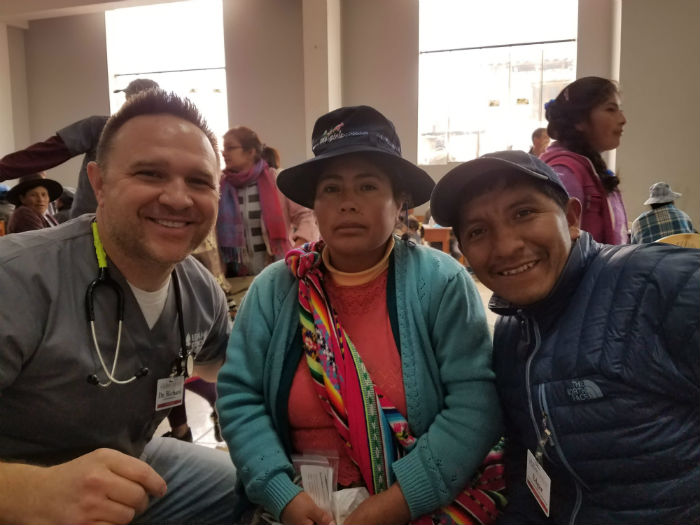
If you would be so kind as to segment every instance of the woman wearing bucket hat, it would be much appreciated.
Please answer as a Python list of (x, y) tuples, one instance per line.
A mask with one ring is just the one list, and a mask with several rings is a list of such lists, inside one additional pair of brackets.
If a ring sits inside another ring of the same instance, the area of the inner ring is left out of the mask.
[(43, 173), (35, 173), (21, 178), (19, 183), (10, 189), (7, 193), (7, 200), (16, 206), (8, 224), (8, 233), (16, 233), (55, 226), (59, 223), (47, 212), (49, 204), (60, 196), (63, 191), (61, 184), (54, 180), (45, 178)]
[[(466, 270), (448, 255), (392, 236), (401, 207), (420, 205), (428, 200), (434, 183), (424, 171), (402, 158), (399, 140), (392, 123), (370, 106), (343, 107), (317, 119), (312, 135), (314, 158), (280, 172), (276, 184), (289, 199), (314, 210), (323, 240), (289, 251), (285, 260), (270, 265), (255, 279), (238, 313), (218, 382), (221, 425), (249, 501), (283, 523), (432, 523), (431, 519), (445, 519), (460, 523), (486, 523), (496, 515), (501, 496), (488, 490), (500, 487), (499, 465), (494, 466), (495, 477), (481, 476), (482, 488), (474, 490), (470, 482), (499, 436), (501, 422), (490, 363), (490, 339), (480, 299)], [(292, 454), (317, 454), (320, 450), (337, 459), (337, 488), (365, 487), (371, 495), (353, 510), (318, 506), (307, 492), (296, 485)]]

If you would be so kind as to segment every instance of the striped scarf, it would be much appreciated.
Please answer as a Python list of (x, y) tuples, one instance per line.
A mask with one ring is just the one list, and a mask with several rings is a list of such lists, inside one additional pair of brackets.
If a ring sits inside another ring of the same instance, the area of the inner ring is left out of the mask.
[(246, 250), (246, 235), (251, 233), (246, 231), (247, 220), (243, 216), (238, 198), (238, 190), (253, 183), (257, 184), (260, 197), (261, 215), (262, 224), (265, 229), (270, 249), (276, 260), (281, 259), (291, 246), (288, 237), (288, 226), (285, 222), (284, 214), (276, 186), (274, 172), (262, 158), (255, 165), (245, 172), (235, 172), (228, 170), (223, 171), (220, 183), (220, 196), (218, 217), (216, 223), (217, 239), (224, 261), (242, 263), (245, 259), (243, 254)]
[[(323, 240), (289, 251), (285, 262), (299, 282), (300, 324), (306, 359), (314, 385), (326, 411), (331, 415), (336, 428), (348, 447), (351, 459), (358, 467), (369, 493), (376, 494), (389, 488), (395, 482), (391, 467), (392, 463), (412, 450), (416, 443), (405, 418), (373, 382), (360, 356), (343, 328), (323, 289), (323, 274), (320, 268)], [(452, 503), (430, 515), (423, 516), (412, 522), (420, 525), (433, 523), (486, 524), (494, 521), (505, 504), (505, 499), (498, 491), (504, 489), (502, 455), (502, 443), (498, 444), (489, 454), (470, 484)]]

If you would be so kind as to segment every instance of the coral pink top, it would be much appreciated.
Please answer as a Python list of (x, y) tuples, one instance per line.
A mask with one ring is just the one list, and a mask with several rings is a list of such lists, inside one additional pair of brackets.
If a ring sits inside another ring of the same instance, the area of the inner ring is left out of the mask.
[[(392, 239), (382, 260), (371, 269), (355, 274), (341, 272), (332, 267), (325, 250), (323, 254), (327, 272), (324, 286), (330, 302), (335, 309), (342, 325), (364, 362), (374, 382), (395, 405), (402, 415), (406, 418), (406, 404), (400, 357), (393, 336), (387, 307), (386, 294), (389, 255), (394, 246)], [(315, 391), (306, 361), (303, 357), (298, 366), (291, 388), (288, 405), (292, 444), (296, 452), (306, 452), (336, 450), (340, 458), (338, 479), (339, 486), (349, 486), (362, 483), (360, 473), (350, 458), (344, 442), (336, 430), (332, 419), (324, 409)]]

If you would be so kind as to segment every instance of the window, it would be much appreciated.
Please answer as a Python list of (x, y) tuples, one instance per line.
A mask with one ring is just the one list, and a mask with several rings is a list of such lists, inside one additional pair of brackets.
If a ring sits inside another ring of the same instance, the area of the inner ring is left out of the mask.
[(575, 78), (576, 50), (577, 0), (420, 0), (419, 160), (420, 164), (442, 164), (471, 160), (487, 152), (510, 149), (530, 149), (532, 130), (546, 126), (543, 105)]
[(157, 81), (162, 88), (188, 98), (197, 105), (212, 130), (220, 138), (228, 129), (228, 119), (222, 9), (221, 0), (190, 0), (188, 1), (118, 9), (106, 12), (107, 49), (110, 80), (110, 104), (112, 112), (118, 110), (125, 100), (124, 93), (112, 93), (116, 89), (124, 89), (132, 79), (147, 78)]

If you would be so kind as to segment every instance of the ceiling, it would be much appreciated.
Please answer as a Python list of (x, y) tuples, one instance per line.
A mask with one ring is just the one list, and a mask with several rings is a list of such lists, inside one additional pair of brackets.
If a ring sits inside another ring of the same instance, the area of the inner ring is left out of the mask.
[(0, 5), (0, 22), (19, 27), (28, 28), (28, 21), (46, 18), (51, 18), (99, 12), (119, 8), (170, 2), (182, 0), (1, 0)]

